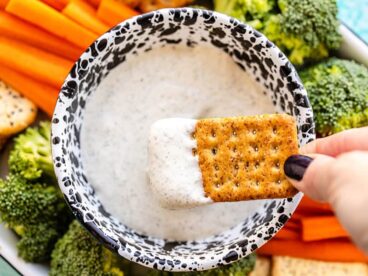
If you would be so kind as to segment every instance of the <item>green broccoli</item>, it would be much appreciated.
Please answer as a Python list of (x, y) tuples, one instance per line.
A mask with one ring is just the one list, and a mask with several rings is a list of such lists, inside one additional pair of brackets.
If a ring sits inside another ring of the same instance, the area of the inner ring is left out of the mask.
[(280, 23), (282, 27), (282, 31), (287, 34), (291, 34), (299, 38), (313, 48), (323, 45), (328, 49), (338, 49), (341, 42), (341, 37), (337, 30), (339, 24), (337, 18), (338, 11), (336, 1), (334, 0), (305, 0), (301, 1), (289, 0), (279, 0), (278, 5), (281, 11), (281, 19)]
[(60, 192), (56, 186), (46, 186), (45, 184), (31, 183), (29, 182), (21, 176), (16, 174), (10, 174), (6, 180), (0, 182), (0, 214), (1, 220), (6, 222), (11, 227), (23, 224), (34, 224), (40, 222), (57, 219), (61, 212), (66, 208)]
[(338, 49), (341, 42), (341, 36), (338, 32), (337, 7), (336, 0), (302, 0), (298, 1), (290, 0), (214, 0), (215, 10), (219, 11), (237, 18), (243, 21), (262, 32), (284, 52), (287, 54), (291, 62), (295, 65), (300, 66), (307, 62), (321, 60), (329, 55), (329, 51)]
[(19, 135), (16, 139), (14, 148), (10, 153), (11, 158), (9, 167), (10, 171), (6, 180), (0, 180), (0, 219), (21, 237), (17, 245), (19, 254), (24, 260), (34, 262), (41, 262), (49, 260), (51, 252), (56, 241), (66, 230), (71, 220), (71, 215), (59, 189), (54, 183), (56, 178), (53, 172), (49, 166), (49, 162), (43, 160), (51, 160), (51, 145), (46, 141), (50, 135), (50, 125), (43, 122), (39, 128), (30, 128), (23, 134)]
[(34, 262), (42, 262), (50, 259), (50, 253), (57, 238), (61, 236), (67, 226), (70, 219), (70, 214), (60, 192), (56, 186), (46, 186), (45, 184), (31, 183), (18, 174), (10, 174), (5, 181), (0, 180), (0, 220), (5, 222), (7, 226), (11, 228), (20, 236), (20, 240), (17, 245), (19, 250), (19, 254), (24, 260)]
[(124, 275), (123, 268), (124, 263), (123, 259), (113, 254), (112, 252), (105, 248), (75, 220), (70, 224), (69, 229), (62, 238), (58, 240), (52, 253), (50, 276), (88, 275), (101, 276), (120, 276)]
[(156, 270), (152, 270), (149, 275), (152, 276), (176, 276), (174, 275), (181, 276), (245, 276), (249, 274), (254, 268), (256, 260), (256, 254), (252, 254), (238, 261), (228, 265), (214, 269), (204, 271), (196, 272), (185, 272), (181, 273), (169, 272), (165, 272)]
[(368, 69), (364, 66), (351, 61), (335, 58), (331, 58), (323, 62), (305, 69), (298, 73), (301, 78), (307, 91), (314, 113), (314, 120), (316, 124), (316, 130), (321, 136), (325, 136), (352, 128), (366, 126), (368, 125)]
[(29, 180), (35, 180), (42, 177), (49, 181), (56, 183), (56, 181), (50, 149), (50, 145), (51, 127), (49, 122), (42, 122), (38, 128), (27, 128), (24, 134), (20, 135), (15, 139), (14, 150), (11, 151), (9, 158), (9, 165), (10, 169), (13, 173), (17, 173)]
[(214, 4), (215, 10), (229, 15), (238, 19), (245, 22), (257, 22), (257, 24), (253, 24), (254, 27), (262, 27), (262, 20), (268, 16), (270, 12), (274, 9), (275, 1), (269, 0), (214, 0)]
[(17, 244), (18, 251), (20, 257), (27, 261), (38, 262), (48, 261), (50, 259), (50, 255), (58, 238), (60, 237), (60, 233), (58, 230), (59, 227), (53, 223), (40, 223), (35, 225), (30, 224), (25, 226), (24, 225), (18, 226), (14, 228), (15, 232), (21, 237), (20, 241)]

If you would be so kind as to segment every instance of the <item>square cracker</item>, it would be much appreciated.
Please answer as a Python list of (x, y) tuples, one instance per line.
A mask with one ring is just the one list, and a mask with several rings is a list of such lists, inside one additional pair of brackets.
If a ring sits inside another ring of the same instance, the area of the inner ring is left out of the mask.
[(346, 276), (350, 275), (359, 276), (368, 276), (368, 268), (367, 264), (363, 263), (352, 263), (330, 262), (303, 259), (283, 256), (273, 256), (272, 259), (273, 266), (272, 267), (272, 276), (302, 276), (306, 275), (321, 276), (326, 276), (330, 275), (337, 276)]
[(257, 256), (256, 261), (255, 267), (254, 267), (253, 271), (250, 272), (249, 276), (270, 276), (271, 268), (271, 259), (269, 258), (263, 257), (261, 256)]
[(285, 114), (273, 114), (271, 115), (263, 115), (240, 117), (204, 119), (198, 120), (193, 136), (197, 142), (197, 148), (194, 153), (198, 155), (205, 194), (215, 202), (234, 201), (257, 199), (291, 197), (298, 192), (286, 178), (283, 169), (284, 162), (291, 155), (298, 153), (297, 128), (293, 117)]

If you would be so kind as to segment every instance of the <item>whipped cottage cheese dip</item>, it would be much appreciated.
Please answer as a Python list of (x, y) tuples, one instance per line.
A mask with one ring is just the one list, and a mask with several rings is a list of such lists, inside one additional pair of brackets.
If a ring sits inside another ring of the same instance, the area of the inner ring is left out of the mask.
[(152, 194), (147, 171), (148, 160), (148, 138), (151, 125), (157, 120), (170, 117), (185, 118), (224, 117), (268, 113), (276, 111), (269, 97), (263, 94), (263, 89), (252, 77), (240, 69), (229, 56), (216, 48), (200, 46), (193, 48), (181, 46), (169, 46), (150, 51), (131, 58), (110, 72), (87, 101), (81, 136), (82, 159), (88, 180), (107, 211), (126, 225), (141, 233), (170, 240), (189, 240), (202, 238), (225, 231), (241, 222), (264, 203), (259, 201), (232, 203), (218, 203), (188, 209), (170, 210), (162, 207), (159, 201)]

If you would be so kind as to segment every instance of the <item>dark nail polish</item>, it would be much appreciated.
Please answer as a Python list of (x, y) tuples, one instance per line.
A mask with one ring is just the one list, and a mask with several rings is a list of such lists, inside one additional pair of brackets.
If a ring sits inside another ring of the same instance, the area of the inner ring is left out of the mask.
[(298, 181), (302, 180), (304, 174), (306, 170), (312, 161), (313, 159), (307, 156), (301, 155), (291, 155), (285, 162), (284, 167), (284, 171), (287, 176), (293, 179)]

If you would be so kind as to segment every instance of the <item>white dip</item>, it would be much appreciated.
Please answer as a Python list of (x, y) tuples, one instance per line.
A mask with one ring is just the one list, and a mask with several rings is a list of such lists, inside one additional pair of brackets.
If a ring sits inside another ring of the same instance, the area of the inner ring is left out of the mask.
[(258, 208), (264, 202), (256, 201), (233, 203), (219, 203), (187, 209), (173, 210), (162, 208), (150, 189), (147, 171), (147, 152), (149, 131), (152, 124), (159, 119), (174, 117), (185, 118), (223, 117), (269, 113), (273, 113), (275, 110), (269, 98), (263, 95), (263, 90), (250, 76), (239, 68), (228, 55), (215, 48), (203, 47), (192, 48), (168, 46), (132, 57), (112, 71), (103, 81), (87, 102), (81, 140), (83, 164), (89, 181), (94, 187), (97, 194), (106, 209), (122, 222), (133, 229), (152, 236), (175, 240), (185, 240), (196, 239), (219, 233), (241, 222)]
[(194, 156), (192, 150), (197, 148), (196, 140), (191, 137), (195, 129), (197, 120), (192, 119), (170, 118), (156, 121), (151, 127), (149, 135), (148, 148), (148, 171), (152, 193), (159, 201), (161, 206), (171, 209), (186, 208), (207, 204), (213, 201), (209, 198), (205, 197), (200, 167), (198, 161), (198, 155)]

